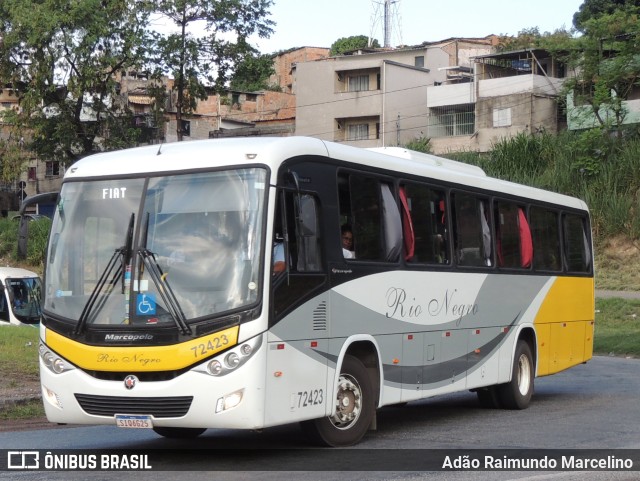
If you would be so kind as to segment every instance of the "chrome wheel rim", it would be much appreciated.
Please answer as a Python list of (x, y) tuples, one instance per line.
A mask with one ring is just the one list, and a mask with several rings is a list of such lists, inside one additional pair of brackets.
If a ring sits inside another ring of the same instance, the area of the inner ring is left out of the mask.
[(348, 374), (342, 374), (339, 379), (338, 388), (334, 413), (330, 418), (334, 426), (339, 429), (347, 429), (355, 423), (361, 415), (362, 409), (362, 394), (361, 389), (356, 379)]
[(518, 362), (517, 379), (518, 387), (520, 394), (524, 396), (527, 395), (530, 389), (531, 381), (531, 375), (532, 369), (531, 365), (527, 356), (523, 354), (519, 358)]

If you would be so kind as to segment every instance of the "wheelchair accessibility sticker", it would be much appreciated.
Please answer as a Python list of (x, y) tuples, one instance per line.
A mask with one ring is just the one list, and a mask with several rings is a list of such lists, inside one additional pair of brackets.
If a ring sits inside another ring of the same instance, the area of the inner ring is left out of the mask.
[(141, 293), (137, 295), (136, 306), (136, 315), (156, 315), (156, 298), (154, 294), (141, 294)]

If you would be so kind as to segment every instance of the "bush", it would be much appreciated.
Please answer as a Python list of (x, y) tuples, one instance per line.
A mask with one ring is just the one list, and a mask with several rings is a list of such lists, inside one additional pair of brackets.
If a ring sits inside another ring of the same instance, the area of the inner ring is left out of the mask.
[(41, 272), (45, 260), (47, 242), (51, 225), (51, 220), (46, 218), (30, 221), (28, 225), (28, 233), (27, 256), (26, 260), (19, 260), (17, 254), (19, 221), (9, 218), (0, 218), (0, 257), (15, 265), (27, 264), (23, 267)]
[(580, 132), (563, 131), (556, 136), (544, 133), (533, 135), (522, 133), (514, 137), (497, 142), (489, 153), (460, 152), (444, 155), (450, 158), (480, 166), (488, 175), (581, 198), (590, 208), (594, 233), (597, 241), (616, 235), (628, 236), (632, 239), (640, 239), (640, 139), (638, 135), (612, 136), (599, 129)]

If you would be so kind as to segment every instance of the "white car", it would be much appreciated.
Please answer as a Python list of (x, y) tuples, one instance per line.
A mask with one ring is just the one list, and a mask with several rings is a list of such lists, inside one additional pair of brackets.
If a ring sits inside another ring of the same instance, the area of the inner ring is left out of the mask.
[(40, 306), (42, 285), (40, 277), (35, 273), (22, 268), (0, 267), (0, 326), (13, 324), (14, 325), (37, 324), (40, 322), (41, 307)]

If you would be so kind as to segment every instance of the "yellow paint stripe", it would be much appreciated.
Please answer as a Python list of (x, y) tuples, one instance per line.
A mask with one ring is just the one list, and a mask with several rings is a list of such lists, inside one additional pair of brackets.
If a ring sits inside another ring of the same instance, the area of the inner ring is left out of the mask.
[(538, 348), (538, 376), (553, 374), (590, 359), (592, 355), (593, 337), (593, 322), (595, 314), (594, 285), (593, 278), (558, 277), (555, 281), (546, 296), (535, 318)]
[(534, 322), (537, 324), (544, 324), (549, 323), (594, 320), (594, 278), (563, 277), (558, 277), (547, 294), (538, 312)]
[(237, 344), (239, 327), (236, 326), (202, 337), (177, 344), (165, 346), (143, 346), (139, 347), (117, 346), (92, 346), (69, 339), (45, 327), (45, 342), (50, 348), (75, 365), (83, 369), (90, 370), (116, 372), (145, 372), (179, 370), (192, 365), (197, 362), (214, 354)]

